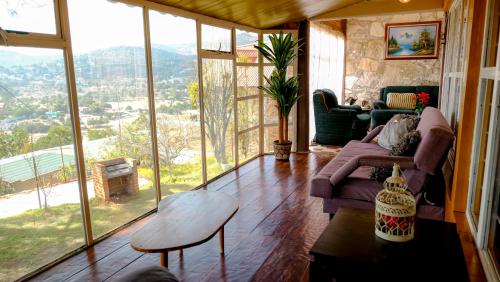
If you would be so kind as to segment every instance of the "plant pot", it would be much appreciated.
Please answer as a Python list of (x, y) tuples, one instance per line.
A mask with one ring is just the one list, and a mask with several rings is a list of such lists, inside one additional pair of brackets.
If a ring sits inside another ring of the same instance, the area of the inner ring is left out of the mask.
[(274, 152), (276, 160), (282, 160), (286, 161), (289, 160), (290, 152), (291, 152), (292, 142), (290, 141), (284, 144), (280, 144), (278, 140), (276, 140), (273, 142), (274, 148)]

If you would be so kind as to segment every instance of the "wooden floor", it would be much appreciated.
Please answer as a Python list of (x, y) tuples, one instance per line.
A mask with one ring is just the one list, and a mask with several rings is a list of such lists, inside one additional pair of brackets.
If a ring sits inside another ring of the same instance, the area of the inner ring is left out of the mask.
[[(225, 227), (225, 256), (220, 256), (218, 236), (201, 245), (184, 250), (184, 256), (180, 258), (177, 251), (169, 255), (169, 266), (171, 271), (184, 281), (308, 281), (308, 251), (328, 223), (328, 216), (322, 212), (322, 200), (309, 196), (309, 179), (330, 160), (326, 157), (313, 154), (294, 154), (289, 162), (276, 162), (273, 156), (261, 157), (228, 174), (208, 185), (207, 189), (223, 191), (238, 198), (240, 209)], [(112, 281), (123, 276), (126, 272), (145, 266), (159, 264), (159, 255), (136, 252), (129, 245), (130, 234), (150, 219), (146, 218), (108, 238), (85, 251), (70, 258), (34, 278), (33, 281)], [(461, 238), (465, 238), (463, 242), (472, 281), (485, 281), (474, 247), (467, 235), (467, 230), (462, 229)]]

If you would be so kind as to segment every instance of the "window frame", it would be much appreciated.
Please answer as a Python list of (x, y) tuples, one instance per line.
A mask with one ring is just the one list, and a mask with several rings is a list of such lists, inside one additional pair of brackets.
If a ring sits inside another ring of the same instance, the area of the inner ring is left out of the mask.
[[(248, 66), (248, 63), (238, 63), (236, 55), (236, 30), (256, 33), (260, 42), (263, 38), (263, 34), (276, 33), (281, 30), (263, 30), (203, 15), (162, 4), (141, 0), (115, 0), (119, 3), (142, 8), (143, 12), (143, 28), (144, 32), (147, 88), (153, 155), (154, 178), (153, 183), (158, 203), (162, 197), (159, 170), (159, 163), (157, 139), (156, 113), (152, 61), (152, 57), (149, 12), (154, 11), (195, 20), (196, 26), (197, 49), (199, 94), (199, 102), (203, 183), (194, 189), (206, 188), (207, 184), (231, 172), (246, 163), (265, 154), (264, 147), (264, 129), (276, 125), (264, 123), (263, 102), (263, 91), (259, 90), (258, 95), (254, 95), (249, 98), (239, 97), (245, 99), (257, 99), (259, 104), (258, 125), (238, 130), (238, 101), (240, 100), (237, 96), (237, 66)], [(79, 122), (80, 118), (73, 52), (67, 0), (54, 0), (56, 34), (46, 34), (31, 32), (6, 32), (7, 43), (0, 36), (0, 45), (4, 45), (16, 47), (32, 47), (58, 49), (63, 50), (69, 110), (73, 131), (73, 135), (76, 164), (77, 181), (79, 189), (81, 210), (85, 233), (85, 246), (68, 253), (38, 269), (21, 277), (21, 279), (30, 278), (65, 259), (90, 247), (112, 235), (133, 223), (155, 212), (156, 208), (101, 236), (94, 238), (91, 223), (91, 213), (88, 195), (88, 189), (85, 177), (86, 173), (82, 130)], [(233, 74), (234, 132), (235, 144), (234, 148), (235, 166), (208, 181), (207, 177), (206, 146), (207, 146), (204, 121), (202, 59), (221, 59), (233, 61)], [(201, 49), (201, 24), (211, 25), (231, 30), (231, 52), (217, 52)], [(258, 130), (259, 142), (259, 154), (241, 163), (238, 154), (238, 134), (250, 133)], [(258, 67), (258, 85), (262, 86), (264, 81), (263, 76), (264, 66), (272, 64), (264, 63), (263, 56), (259, 53), (257, 63), (249, 64)], [(290, 122), (293, 126), (293, 140), (295, 140), (296, 132), (296, 106), (292, 111), (293, 117)], [(298, 30), (286, 28), (285, 33), (292, 33), (296, 39), (298, 35)], [(294, 60), (293, 66), (295, 75), (297, 71), (298, 60)], [(296, 141), (291, 149), (295, 151)]]

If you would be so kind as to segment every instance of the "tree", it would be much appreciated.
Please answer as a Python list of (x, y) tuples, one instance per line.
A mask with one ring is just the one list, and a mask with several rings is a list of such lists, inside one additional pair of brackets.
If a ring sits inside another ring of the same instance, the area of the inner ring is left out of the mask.
[(150, 128), (149, 119), (145, 113), (143, 113), (133, 121), (133, 122), (122, 127), (114, 144), (114, 148), (108, 153), (108, 157), (122, 157), (126, 156), (140, 161), (141, 164), (148, 166), (152, 163), (151, 141), (149, 129)]
[[(226, 60), (207, 60), (203, 66), (203, 89), (204, 97), (203, 101), (204, 109), (204, 119), (206, 134), (209, 139), (213, 149), (216, 160), (220, 165), (229, 163), (226, 152), (226, 134), (229, 127), (233, 110), (233, 70), (231, 64), (228, 64)], [(193, 105), (198, 104), (198, 84), (194, 82), (187, 86)]]
[(71, 127), (63, 125), (52, 125), (49, 129), (48, 134), (40, 138), (35, 142), (34, 147), (37, 150), (58, 147), (63, 147), (61, 146), (72, 144), (73, 140), (72, 131)]
[(116, 134), (116, 132), (110, 128), (106, 128), (108, 129), (100, 129), (102, 130), (96, 129), (89, 129), (88, 132), (88, 136), (89, 140), (94, 140), (101, 139), (113, 136), (117, 135)]
[(21, 127), (17, 127), (10, 133), (4, 131), (0, 131), (0, 158), (11, 157), (22, 153), (24, 147), (29, 141), (29, 137), (27, 133)]
[(420, 34), (419, 39), (419, 45), (420, 49), (424, 49), (425, 50), (430, 49), (431, 45), (431, 40), (429, 31), (425, 28), (424, 28)]
[(157, 121), (158, 143), (159, 156), (161, 164), (164, 165), (171, 178), (175, 181), (173, 171), (174, 160), (181, 155), (182, 151), (187, 148), (190, 141), (193, 135), (192, 128), (183, 125), (181, 120), (166, 120), (162, 119)]

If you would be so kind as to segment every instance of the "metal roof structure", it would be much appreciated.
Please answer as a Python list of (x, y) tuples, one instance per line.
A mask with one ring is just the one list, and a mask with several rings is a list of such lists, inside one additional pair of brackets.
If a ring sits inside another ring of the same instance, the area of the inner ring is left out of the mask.
[(0, 164), (0, 179), (4, 182), (11, 183), (35, 179), (35, 166), (39, 176), (45, 175), (60, 170), (63, 166), (63, 159), (65, 166), (71, 165), (75, 165), (75, 157), (72, 155), (61, 154), (50, 152), (40, 152), (42, 153), (31, 155), (33, 154), (27, 154), (6, 159), (3, 159)]

